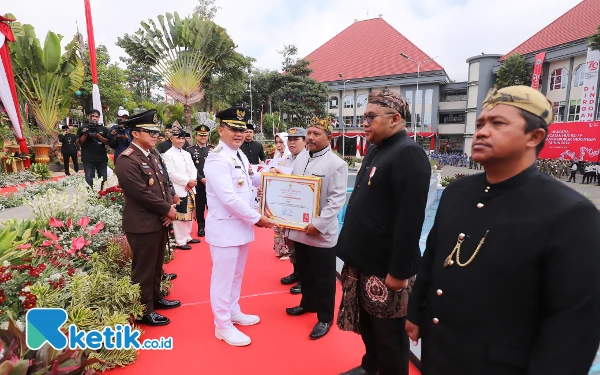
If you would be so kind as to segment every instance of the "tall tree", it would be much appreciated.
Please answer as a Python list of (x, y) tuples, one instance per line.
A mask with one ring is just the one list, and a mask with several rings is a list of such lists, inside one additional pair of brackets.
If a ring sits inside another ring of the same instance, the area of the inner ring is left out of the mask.
[(160, 88), (160, 77), (152, 71), (151, 67), (134, 61), (132, 58), (120, 57), (120, 61), (126, 64), (126, 68), (124, 71), (126, 79), (126, 86), (128, 90), (132, 92), (133, 100), (137, 102), (146, 101), (152, 101), (152, 95), (151, 90)]
[(137, 62), (151, 66), (163, 81), (165, 91), (168, 95), (184, 105), (186, 118), (189, 132), (191, 129), (191, 106), (204, 98), (204, 88), (202, 84), (205, 78), (219, 71), (235, 54), (235, 45), (225, 30), (213, 22), (200, 16), (196, 13), (182, 20), (176, 12), (157, 16), (158, 23), (151, 19), (147, 22), (142, 22), (142, 28), (132, 35), (127, 34), (122, 38), (118, 38), (117, 44), (121, 47)]
[[(116, 114), (119, 107), (125, 105), (125, 102), (131, 100), (131, 95), (125, 87), (126, 81), (125, 72), (116, 63), (112, 63), (107, 48), (103, 44), (96, 47), (96, 53), (98, 81), (103, 109), (102, 110), (106, 125), (116, 119)], [(86, 65), (85, 70), (86, 74), (81, 89), (81, 99), (83, 107), (89, 110), (92, 108), (92, 85), (91, 74), (89, 65)], [(89, 60), (89, 50), (86, 43), (84, 51), (85, 55)]]
[(201, 104), (201, 110), (206, 111), (217, 112), (221, 110), (241, 103), (246, 92), (246, 82), (248, 82), (248, 71), (251, 67), (255, 59), (244, 56), (236, 52), (225, 62), (219, 71), (212, 75), (205, 78), (204, 84), (205, 90), (205, 99)]
[(600, 24), (598, 27), (598, 31), (589, 38), (590, 48), (593, 50), (600, 50)]
[[(252, 71), (252, 86), (251, 84), (253, 118), (256, 123), (260, 125), (261, 113), (269, 113), (272, 107), (276, 111), (278, 107), (275, 98), (276, 93), (282, 86), (283, 81), (281, 72), (276, 71), (262, 70), (258, 69)], [(249, 87), (250, 80), (247, 78), (245, 82), (248, 85), (245, 85), (246, 90), (242, 99), (241, 104), (250, 108), (250, 90), (246, 89)], [(262, 129), (264, 133), (268, 135), (267, 131)]]
[(318, 82), (310, 77), (312, 71), (309, 67), (309, 62), (305, 60), (299, 60), (291, 66), (285, 66), (285, 72), (282, 77), (281, 86), (276, 92), (275, 96), (278, 103), (278, 110), (287, 115), (287, 124), (294, 126), (305, 126), (312, 117), (316, 116), (322, 118), (326, 116), (325, 106), (329, 95), (328, 89), (326, 85)]
[(495, 86), (498, 89), (510, 86), (519, 85), (524, 85), (529, 86), (532, 78), (533, 66), (527, 62), (525, 58), (518, 54), (513, 54), (503, 61), (501, 66), (498, 71)]
[(216, 0), (198, 0), (198, 5), (194, 8), (194, 12), (202, 18), (209, 20), (213, 20), (217, 12), (221, 7), (215, 5)]

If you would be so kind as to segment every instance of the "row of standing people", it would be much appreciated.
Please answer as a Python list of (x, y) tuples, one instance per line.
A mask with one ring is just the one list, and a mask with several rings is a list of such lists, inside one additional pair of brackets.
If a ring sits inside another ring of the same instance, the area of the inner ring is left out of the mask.
[[(409, 111), (406, 101), (392, 89), (371, 92), (363, 123), (370, 146), (357, 177), (339, 238), (337, 217), (345, 201), (347, 166), (330, 151), (331, 123), (312, 121), (306, 134), (308, 153), (298, 155), (291, 174), (316, 176), (322, 179), (320, 216), (302, 231), (292, 230), (285, 236), (294, 243), (302, 287), (301, 305), (286, 309), (293, 316), (316, 312), (318, 321), (310, 335), (314, 340), (324, 336), (332, 326), (335, 289), (335, 255), (345, 261), (341, 276), (343, 293), (337, 319), (338, 328), (359, 333), (367, 349), (360, 366), (343, 373), (347, 375), (372, 374), (408, 374), (409, 341), (423, 340), (422, 365), (424, 375), (452, 374), (533, 375), (548, 373), (586, 375), (600, 342), (600, 275), (597, 271), (600, 241), (594, 233), (600, 222), (598, 210), (581, 195), (539, 172), (534, 162), (543, 145), (552, 116), (552, 105), (541, 93), (522, 85), (490, 92), (477, 122), (472, 151), (473, 159), (485, 166), (485, 172), (454, 181), (445, 191), (422, 259), (419, 244), (431, 171), (425, 152), (408, 138), (404, 129)], [(251, 339), (233, 326), (258, 324), (260, 317), (242, 313), (238, 302), (248, 246), (254, 240), (254, 225), (273, 227), (273, 221), (251, 209), (253, 177), (247, 156), (239, 151), (247, 124), (246, 110), (236, 107), (219, 114), (220, 145), (207, 157), (205, 168), (208, 207), (206, 237), (214, 264), (211, 277), (211, 305), (215, 318), (215, 336), (237, 347), (249, 344)], [(124, 188), (126, 198), (124, 220), (138, 210), (153, 211), (153, 226), (170, 223), (177, 216), (165, 192), (148, 182), (159, 171), (146, 171), (143, 162), (118, 163), (117, 176), (129, 169), (135, 171), (126, 175), (137, 183)], [(151, 146), (153, 128), (138, 122), (133, 131), (135, 142)], [(150, 200), (140, 208), (140, 195), (145, 195)], [(575, 338), (579, 345), (564, 344)]]

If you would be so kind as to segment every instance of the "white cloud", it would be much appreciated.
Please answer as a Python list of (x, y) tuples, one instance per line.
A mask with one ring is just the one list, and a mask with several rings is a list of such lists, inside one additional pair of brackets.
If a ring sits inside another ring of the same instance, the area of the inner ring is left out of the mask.
[[(369, 11), (369, 19), (383, 13), (384, 19), (430, 56), (439, 56), (436, 60), (444, 67), (452, 79), (465, 81), (467, 74), (466, 59), (482, 53), (507, 53), (577, 4), (580, 0), (504, 0), (500, 2), (473, 0), (341, 0), (320, 1), (314, 0), (299, 1), (277, 0), (216, 0), (221, 9), (214, 20), (227, 30), (238, 47), (239, 52), (257, 59), (256, 65), (261, 68), (280, 69), (281, 57), (277, 52), (286, 44), (296, 44), (302, 57), (307, 55), (350, 25), (354, 19), (365, 20)], [(96, 44), (106, 44), (114, 61), (125, 54), (115, 43), (118, 37), (138, 30), (142, 21), (167, 12), (177, 11), (181, 15), (189, 14), (197, 4), (196, 0), (172, 0), (168, 1), (148, 0), (91, 0)], [(60, 6), (48, 6), (47, 0), (12, 1), (3, 11), (13, 13), (20, 22), (33, 24), (42, 43), (48, 30), (63, 34), (68, 41), (76, 31), (75, 20), (79, 22), (79, 29), (86, 36), (83, 0), (60, 0)], [(385, 48), (385, 40), (381, 40), (381, 48)]]

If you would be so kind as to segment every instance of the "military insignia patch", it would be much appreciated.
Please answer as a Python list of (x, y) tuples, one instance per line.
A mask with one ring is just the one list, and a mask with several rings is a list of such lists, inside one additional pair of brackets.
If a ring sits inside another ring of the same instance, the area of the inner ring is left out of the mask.
[(222, 146), (218, 146), (213, 150), (210, 152), (217, 153), (218, 153), (223, 149)]
[(245, 111), (243, 110), (237, 110), (236, 113), (238, 120), (242, 121), (244, 119), (245, 115)]
[(294, 128), (290, 129), (289, 130), (289, 134), (293, 135), (294, 134), (296, 133), (296, 129)]
[(131, 148), (127, 148), (126, 150), (121, 153), (121, 155), (129, 156), (134, 150)]
[(154, 184), (154, 179), (152, 178), (150, 178), (148, 184), (150, 185), (148, 186), (153, 186)]
[(153, 123), (156, 123), (154, 124), (158, 123), (158, 119), (157, 114), (154, 114), (153, 119)]

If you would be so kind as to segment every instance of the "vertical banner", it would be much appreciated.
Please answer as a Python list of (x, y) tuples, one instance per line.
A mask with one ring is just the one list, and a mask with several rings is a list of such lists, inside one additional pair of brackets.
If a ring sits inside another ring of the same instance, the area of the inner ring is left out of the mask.
[(584, 82), (582, 89), (581, 101), (580, 120), (584, 122), (594, 121), (595, 117), (595, 113), (598, 101), (596, 94), (598, 87), (600, 59), (600, 50), (592, 50), (588, 48), (587, 58), (585, 67)]
[(540, 79), (542, 72), (542, 68), (546, 53), (547, 52), (541, 52), (537, 54), (536, 55), (534, 61), (534, 68), (532, 78), (532, 82), (531, 87), (536, 90), (540, 89), (539, 88)]

